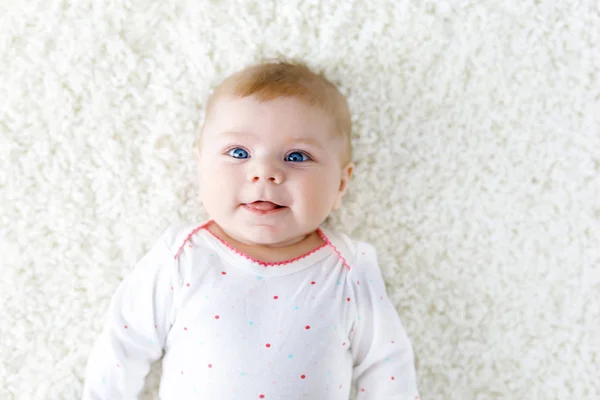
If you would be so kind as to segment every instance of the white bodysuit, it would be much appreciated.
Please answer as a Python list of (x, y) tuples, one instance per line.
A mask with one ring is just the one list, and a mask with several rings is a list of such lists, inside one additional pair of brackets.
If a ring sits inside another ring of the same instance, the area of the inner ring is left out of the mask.
[(237, 400), (242, 399), (291, 400), (300, 399), (323, 400), (348, 400), (353, 384), (359, 400), (418, 400), (413, 351), (397, 312), (387, 296), (374, 248), (369, 244), (352, 240), (348, 236), (323, 228), (318, 230), (326, 244), (303, 256), (287, 262), (264, 264), (236, 251), (207, 230), (205, 225), (178, 225), (167, 229), (147, 254), (138, 262), (133, 271), (120, 285), (111, 302), (105, 326), (89, 357), (83, 400), (110, 399), (137, 399), (152, 364), (164, 354), (159, 394), (162, 400)]

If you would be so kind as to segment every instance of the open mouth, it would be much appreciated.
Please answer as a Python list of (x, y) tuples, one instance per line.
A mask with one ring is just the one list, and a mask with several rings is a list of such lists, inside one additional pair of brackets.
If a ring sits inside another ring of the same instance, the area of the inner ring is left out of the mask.
[(254, 201), (256, 202), (242, 204), (244, 208), (252, 212), (259, 214), (267, 214), (277, 212), (287, 207), (268, 201)]

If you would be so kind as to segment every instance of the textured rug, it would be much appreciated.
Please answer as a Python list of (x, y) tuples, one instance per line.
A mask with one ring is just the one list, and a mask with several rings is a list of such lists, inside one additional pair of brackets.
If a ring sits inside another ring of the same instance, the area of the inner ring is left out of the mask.
[[(101, 328), (109, 301), (120, 281), (167, 226), (181, 220), (202, 222), (205, 217), (197, 196), (192, 148), (209, 90), (224, 76), (256, 60), (281, 55), (303, 59), (337, 83), (348, 96), (354, 119), (353, 135), (357, 168), (344, 208), (332, 217), (331, 224), (376, 246), (389, 293), (414, 344), (422, 399), (600, 399), (600, 60), (600, 7), (596, 1), (515, 0), (413, 1), (135, 1), (1, 1), (0, 12), (0, 399), (80, 399), (87, 356)], [(148, 378), (143, 399), (155, 399), (160, 367), (156, 364)]]

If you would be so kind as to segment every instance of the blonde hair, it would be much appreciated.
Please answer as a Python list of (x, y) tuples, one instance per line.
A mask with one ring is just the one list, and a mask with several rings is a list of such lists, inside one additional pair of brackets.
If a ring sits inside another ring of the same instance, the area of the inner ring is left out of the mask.
[[(229, 76), (215, 88), (208, 100), (206, 108), (206, 121), (216, 101), (222, 96), (230, 95), (240, 97), (254, 96), (260, 102), (272, 100), (282, 97), (292, 97), (321, 110), (333, 118), (336, 132), (345, 139), (345, 163), (350, 161), (352, 157), (352, 150), (350, 138), (352, 125), (350, 112), (346, 99), (335, 86), (321, 73), (314, 72), (302, 61), (277, 59), (258, 63), (245, 68)], [(197, 143), (198, 147), (200, 143), (198, 139)]]

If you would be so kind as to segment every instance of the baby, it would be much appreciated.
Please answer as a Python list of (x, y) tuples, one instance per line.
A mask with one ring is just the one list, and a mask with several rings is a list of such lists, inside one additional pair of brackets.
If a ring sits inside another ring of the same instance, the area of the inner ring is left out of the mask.
[(162, 357), (161, 400), (210, 399), (347, 400), (351, 393), (368, 400), (418, 399), (413, 350), (397, 312), (387, 296), (374, 247), (322, 226), (329, 214), (339, 206), (353, 172), (350, 137), (351, 119), (346, 100), (331, 82), (300, 62), (277, 62), (255, 64), (233, 75), (220, 84), (209, 98), (204, 125), (195, 149), (201, 198), (210, 220), (200, 225), (182, 224), (168, 228), (119, 287), (112, 299), (104, 329), (89, 357), (83, 399), (136, 399), (153, 362)]

